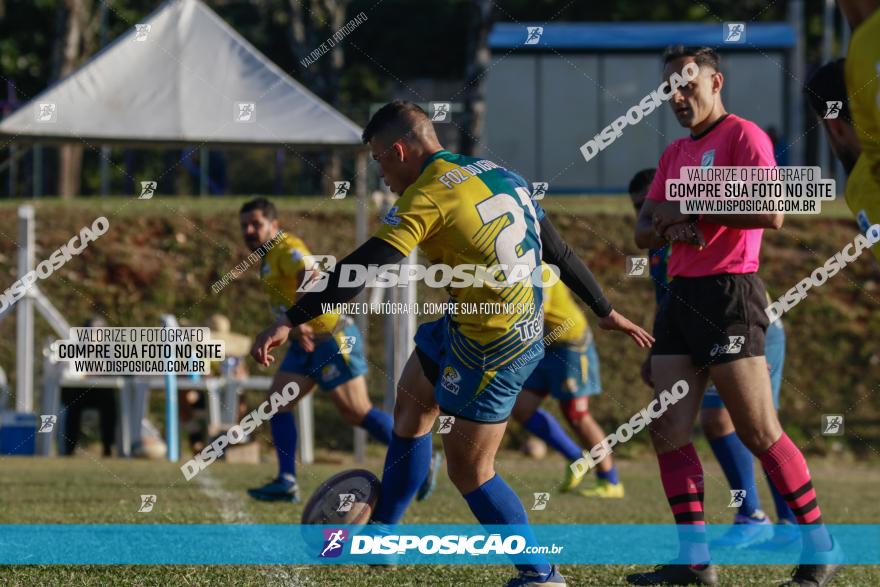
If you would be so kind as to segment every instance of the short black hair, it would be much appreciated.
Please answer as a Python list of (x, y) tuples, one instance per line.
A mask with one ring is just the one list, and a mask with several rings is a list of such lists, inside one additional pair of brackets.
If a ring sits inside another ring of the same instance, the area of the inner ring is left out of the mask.
[(421, 107), (414, 103), (402, 100), (395, 100), (383, 106), (373, 115), (362, 133), (363, 144), (369, 143), (377, 135), (391, 131), (398, 138), (402, 138), (412, 132), (414, 127), (414, 119), (430, 123), (430, 119), (425, 111)]
[(687, 46), (680, 44), (668, 46), (663, 53), (664, 64), (667, 64), (675, 60), (686, 57), (693, 57), (697, 65), (701, 67), (706, 66), (710, 66), (717, 72), (721, 72), (720, 65), (721, 60), (719, 55), (713, 48), (706, 46)]
[(264, 197), (258, 197), (247, 202), (240, 208), (240, 214), (242, 214), (254, 211), (261, 211), (266, 219), (273, 220), (277, 217), (277, 210), (275, 206), (271, 201)]
[(825, 117), (827, 106), (826, 101), (841, 101), (842, 105), (838, 118), (852, 124), (851, 114), (848, 101), (844, 71), (845, 59), (842, 58), (825, 64), (819, 68), (815, 72), (803, 87), (803, 92), (812, 109), (818, 116)]
[(652, 182), (657, 168), (647, 168), (639, 171), (633, 176), (629, 183), (628, 189), (629, 195), (634, 195), (648, 189)]

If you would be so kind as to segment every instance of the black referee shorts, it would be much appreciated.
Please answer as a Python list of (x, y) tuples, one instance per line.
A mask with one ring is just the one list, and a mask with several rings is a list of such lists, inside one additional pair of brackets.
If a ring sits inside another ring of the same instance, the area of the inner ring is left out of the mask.
[(721, 364), (747, 357), (764, 356), (765, 336), (769, 321), (764, 309), (768, 304), (763, 283), (756, 273), (744, 274), (724, 274), (701, 277), (675, 277), (670, 284), (668, 295), (658, 311), (654, 327), (655, 342), (652, 349), (652, 355), (689, 355), (697, 368), (702, 369), (714, 364)]

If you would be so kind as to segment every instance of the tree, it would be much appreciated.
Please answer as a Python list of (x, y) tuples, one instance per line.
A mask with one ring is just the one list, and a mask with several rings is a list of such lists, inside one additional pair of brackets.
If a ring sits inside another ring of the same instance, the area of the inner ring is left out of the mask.
[[(99, 14), (94, 10), (93, 0), (65, 0), (64, 7), (66, 14), (64, 33), (61, 39), (61, 66), (59, 78), (62, 79), (75, 71), (77, 67), (95, 52), (97, 33), (100, 22)], [(58, 192), (62, 198), (71, 198), (80, 192), (83, 155), (83, 144), (66, 144), (59, 148)]]

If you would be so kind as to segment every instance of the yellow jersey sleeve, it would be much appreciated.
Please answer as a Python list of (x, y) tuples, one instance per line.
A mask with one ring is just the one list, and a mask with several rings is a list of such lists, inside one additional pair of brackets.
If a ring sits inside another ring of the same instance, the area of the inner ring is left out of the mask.
[(406, 256), (421, 243), (436, 233), (443, 226), (443, 213), (433, 200), (424, 192), (420, 190), (407, 191), (396, 201), (396, 203), (382, 219), (382, 224), (373, 236), (389, 243)]
[[(863, 164), (873, 180), (872, 184), (863, 187), (874, 188), (880, 184), (880, 78), (880, 44), (877, 40), (880, 35), (880, 9), (878, 9), (853, 32), (845, 63), (845, 78), (854, 127), (862, 147)], [(875, 198), (880, 196), (876, 192), (870, 195)]]
[(302, 241), (295, 239), (291, 244), (290, 248), (279, 258), (279, 269), (284, 276), (297, 280), (297, 287), (299, 287), (298, 275), (307, 268), (305, 263), (306, 257), (311, 254)]

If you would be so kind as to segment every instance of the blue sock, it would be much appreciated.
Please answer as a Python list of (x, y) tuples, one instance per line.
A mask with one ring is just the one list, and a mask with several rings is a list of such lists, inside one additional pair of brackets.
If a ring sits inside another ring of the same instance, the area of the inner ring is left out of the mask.
[(426, 477), (430, 468), (432, 457), (431, 432), (417, 438), (403, 438), (393, 433), (387, 450), (379, 500), (371, 521), (390, 525), (397, 524), (402, 518), (406, 509), (416, 494), (419, 487)]
[(612, 467), (609, 471), (605, 472), (599, 471), (597, 468), (597, 478), (605, 480), (614, 485), (619, 483), (617, 472), (616, 465), (612, 465)]
[(773, 498), (777, 514), (778, 521), (787, 521), (794, 524), (798, 523), (795, 515), (784, 498), (779, 492), (765, 470), (765, 476)]
[[(472, 512), (482, 525), (528, 525), (528, 518), (526, 512), (519, 498), (497, 473), (494, 477), (473, 491), (464, 496)], [(539, 564), (519, 564), (515, 566), (521, 571), (530, 571), (540, 573), (542, 577), (548, 576), (551, 571), (550, 563), (545, 559)], [(529, 530), (523, 533), (528, 545), (532, 546), (538, 544)]]
[(731, 489), (743, 489), (747, 492), (738, 512), (742, 515), (748, 516), (761, 507), (754, 474), (753, 455), (734, 432), (725, 436), (710, 440), (709, 442), (714, 453), (725, 474)]
[(359, 426), (363, 428), (376, 440), (386, 445), (390, 444), (392, 436), (393, 421), (390, 415), (376, 407), (372, 407), (366, 416), (364, 417)]
[(293, 413), (288, 411), (283, 411), (275, 414), (270, 421), (270, 428), (279, 466), (279, 476), (288, 475), (295, 477), (295, 459), (297, 439), (297, 430)]
[(537, 409), (533, 415), (524, 423), (524, 427), (530, 432), (545, 442), (552, 448), (562, 454), (568, 461), (572, 462), (582, 457), (582, 449), (569, 437), (555, 418), (547, 412), (541, 409)]

